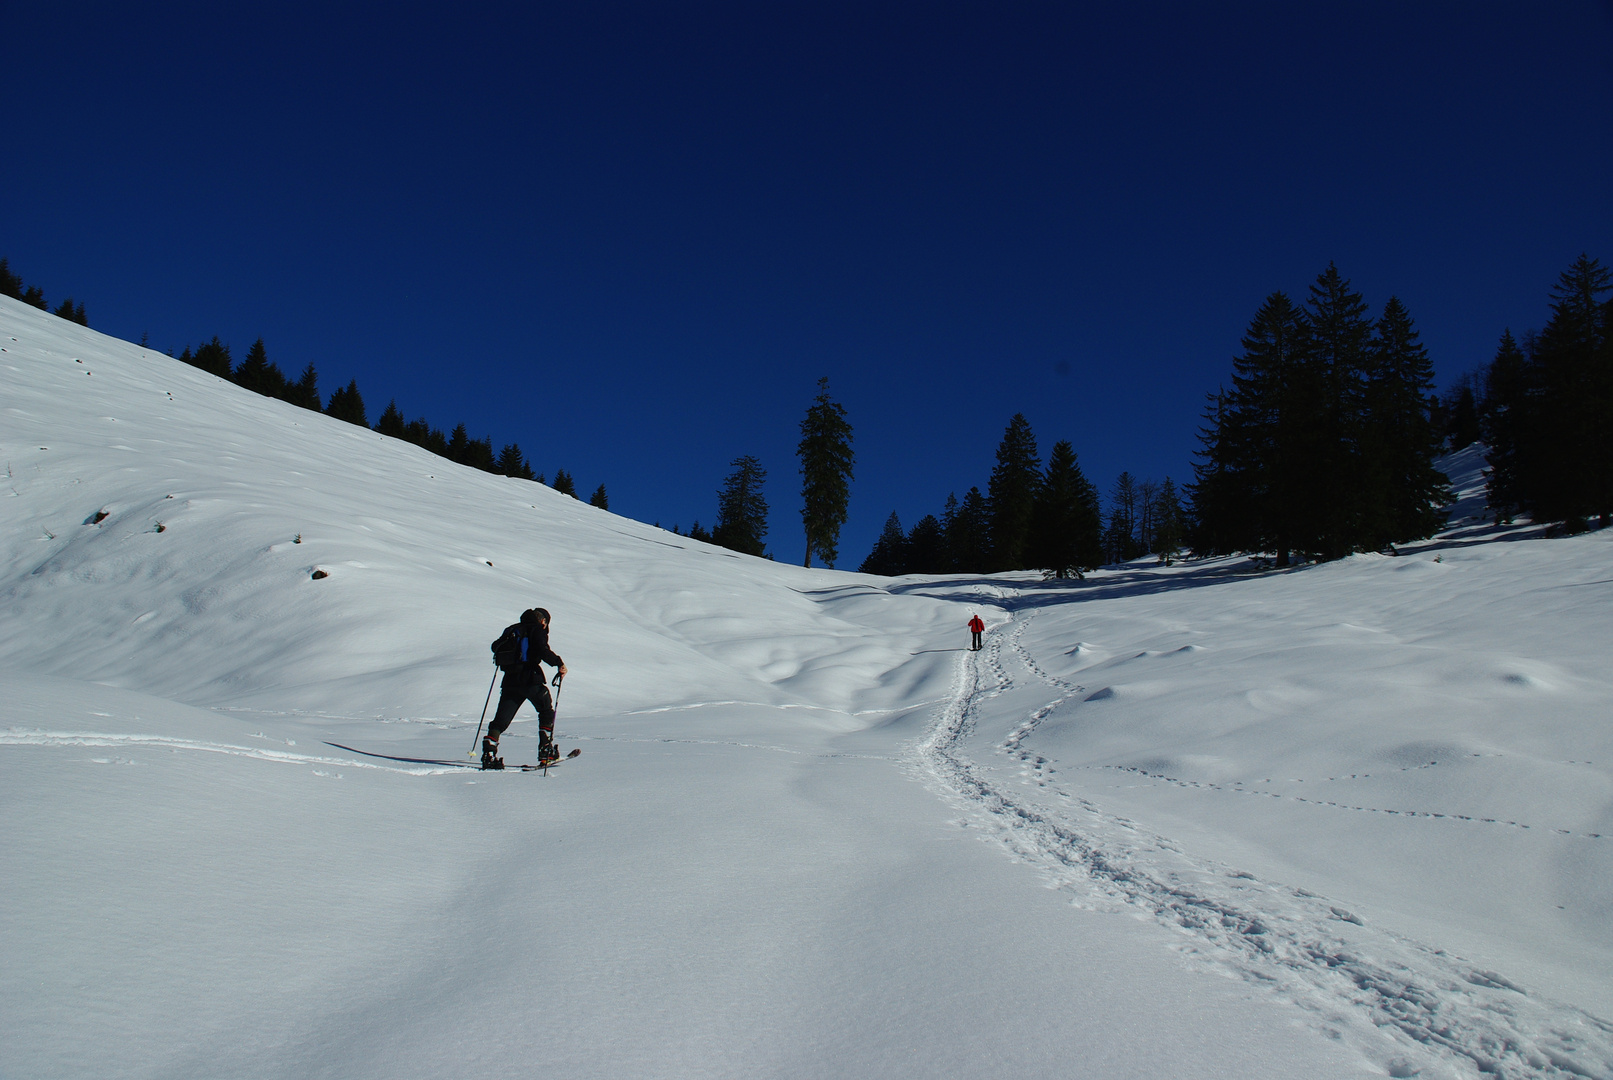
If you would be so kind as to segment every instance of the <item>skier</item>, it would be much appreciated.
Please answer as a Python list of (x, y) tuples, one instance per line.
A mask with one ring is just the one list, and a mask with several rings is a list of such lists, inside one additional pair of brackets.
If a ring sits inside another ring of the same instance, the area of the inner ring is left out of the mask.
[(522, 702), (529, 700), (539, 714), (540, 728), (539, 765), (547, 765), (560, 757), (552, 739), (556, 714), (541, 665), (547, 663), (556, 668), (554, 683), (558, 686), (567, 672), (564, 662), (548, 645), (550, 614), (545, 608), (534, 608), (523, 612), (520, 621), (505, 629), (499, 643), (514, 636), (513, 660), (506, 665), (498, 706), (483, 742), (482, 769), (502, 769), (504, 764), (498, 753), (498, 740), (511, 723)]
[(978, 615), (974, 614), (967, 625), (972, 634), (971, 651), (979, 651), (982, 647), (982, 634), (986, 626)]

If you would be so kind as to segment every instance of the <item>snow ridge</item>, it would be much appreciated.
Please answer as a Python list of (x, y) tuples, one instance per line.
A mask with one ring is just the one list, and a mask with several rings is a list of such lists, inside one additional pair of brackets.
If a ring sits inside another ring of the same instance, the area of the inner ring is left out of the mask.
[[(990, 627), (984, 650), (961, 655), (953, 695), (915, 748), (919, 773), (1020, 860), (1036, 866), (1079, 906), (1143, 910), (1183, 936), (1183, 954), (1261, 986), (1306, 1011), (1329, 1037), (1346, 1039), (1391, 1076), (1613, 1078), (1613, 1025), (1580, 1009), (1529, 993), (1506, 978), (1403, 936), (1364, 925), (1361, 919), (1325, 898), (1188, 855), (1181, 847), (1050, 783), (1044, 761), (1021, 745), (1058, 706), (1087, 692), (1085, 687), (1048, 675), (1022, 642), (1035, 614), (1015, 617), (1013, 597), (1002, 597), (1013, 629)], [(965, 754), (983, 704), (1020, 684), (1009, 670), (1010, 662), (1057, 694), (1029, 716), (995, 751), (1018, 763), (1019, 785), (1050, 793), (1063, 804), (1057, 810), (1035, 803)]]

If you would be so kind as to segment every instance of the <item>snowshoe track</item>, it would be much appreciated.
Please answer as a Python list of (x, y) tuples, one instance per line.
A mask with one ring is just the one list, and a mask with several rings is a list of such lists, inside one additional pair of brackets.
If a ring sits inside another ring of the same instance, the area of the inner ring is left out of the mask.
[[(1456, 956), (1375, 927), (1325, 898), (1193, 857), (1177, 845), (1052, 784), (1050, 764), (1022, 748), (1026, 739), (1059, 706), (1084, 694), (1086, 688), (1046, 674), (1022, 642), (1034, 614), (1014, 615), (1012, 598), (1003, 597), (1013, 627), (989, 629), (985, 649), (961, 655), (951, 698), (916, 747), (916, 770), (978, 826), (983, 826), (1018, 859), (1037, 867), (1080, 906), (1111, 910), (1142, 910), (1183, 936), (1183, 955), (1266, 988), (1306, 1010), (1326, 1036), (1346, 1039), (1392, 1077), (1613, 1078), (1613, 1025), (1582, 1010), (1531, 994), (1495, 972), (1481, 970)], [(1023, 793), (965, 754), (985, 704), (1018, 686), (1004, 652), (1030, 677), (1054, 692), (997, 750), (1023, 764), (1032, 791)], [(1062, 805), (1050, 808), (1032, 800), (1032, 792), (1052, 793)]]

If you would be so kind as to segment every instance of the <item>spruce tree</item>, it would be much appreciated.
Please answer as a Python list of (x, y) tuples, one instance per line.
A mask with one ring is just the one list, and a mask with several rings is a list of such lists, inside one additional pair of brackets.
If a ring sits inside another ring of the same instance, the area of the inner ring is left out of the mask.
[(1183, 509), (1175, 485), (1168, 475), (1159, 488), (1155, 497), (1153, 518), (1154, 522), (1153, 545), (1161, 563), (1168, 564), (1183, 542), (1185, 529)]
[(609, 501), (605, 486), (602, 482), (590, 498), (589, 503), (593, 506), (603, 510), (609, 510)]
[(989, 506), (986, 498), (977, 487), (971, 487), (957, 507), (946, 530), (948, 548), (953, 558), (952, 573), (988, 573), (991, 556)]
[(402, 439), (406, 436), (407, 423), (404, 418), (394, 399), (392, 399), (375, 425), (375, 430), (380, 434), (395, 438)]
[(1057, 577), (1080, 576), (1086, 571), (1102, 564), (1100, 514), (1096, 490), (1081, 472), (1072, 443), (1061, 439), (1051, 451), (1036, 501), (1029, 549), (1031, 565), (1050, 571)]
[[(495, 455), (490, 437), (470, 441), (465, 464), (489, 473), (498, 473)], [(568, 492), (575, 497), (575, 491)]]
[(25, 290), (21, 298), (24, 302), (43, 310), (49, 310), (45, 297), (40, 287), (36, 286), (29, 286)]
[(948, 565), (945, 541), (941, 523), (935, 515), (925, 515), (909, 532), (906, 539), (907, 573), (938, 574), (947, 572)]
[(1529, 404), (1532, 389), (1527, 358), (1508, 328), (1503, 333), (1487, 374), (1487, 393), (1481, 409), (1481, 431), (1488, 448), (1487, 505), (1495, 513), (1497, 523), (1508, 522), (1522, 510), (1529, 463), (1526, 459), (1531, 423)]
[(1319, 495), (1316, 543), (1324, 558), (1337, 558), (1350, 553), (1364, 537), (1361, 471), (1365, 388), (1372, 328), (1365, 301), (1331, 263), (1312, 286), (1306, 307), (1309, 355), (1323, 386), (1323, 406), (1316, 434), (1315, 471), (1308, 482)]
[(578, 498), (576, 488), (572, 477), (563, 469), (556, 469), (553, 489), (562, 494), (568, 495), (574, 498)]
[(898, 576), (908, 572), (907, 539), (896, 512), (892, 511), (870, 553), (859, 567), (859, 572), (884, 576)]
[(1268, 295), (1242, 339), (1243, 354), (1234, 359), (1233, 387), (1210, 396), (1191, 493), (1194, 509), (1194, 548), (1204, 554), (1268, 550), (1276, 552), (1278, 565), (1287, 566), (1291, 549), (1315, 549), (1325, 524), (1315, 476), (1323, 455), (1319, 434), (1324, 422), (1326, 391), (1322, 371), (1310, 355), (1310, 339), (1304, 316), (1282, 291)]
[(0, 294), (22, 301), (24, 294), (23, 282), (20, 277), (11, 272), (6, 258), (0, 256)]
[(1109, 521), (1104, 533), (1105, 554), (1109, 562), (1123, 562), (1136, 558), (1142, 553), (1136, 535), (1139, 500), (1136, 479), (1127, 471), (1123, 471), (1117, 478), (1110, 492), (1110, 512)]
[[(504, 476), (529, 480), (533, 479), (533, 474), (517, 443), (512, 442), (503, 447), (496, 461), (496, 471)], [(575, 497), (575, 488), (567, 493)]]
[(327, 415), (365, 428), (369, 427), (365, 406), (355, 380), (351, 380), (349, 384), (332, 392), (327, 402), (325, 411)]
[(1040, 461), (1035, 439), (1028, 421), (1023, 414), (1015, 414), (1007, 426), (996, 453), (996, 461), (988, 485), (988, 500), (990, 524), (990, 566), (993, 571), (1019, 570), (1027, 567), (1033, 514), (1041, 482)]
[(1427, 538), (1444, 525), (1444, 508), (1452, 500), (1447, 478), (1432, 466), (1442, 440), (1429, 412), (1434, 370), (1406, 308), (1397, 298), (1390, 297), (1376, 326), (1370, 348), (1370, 365), (1366, 386), (1360, 473), (1362, 478), (1360, 543), (1369, 548)]
[(824, 377), (818, 381), (819, 392), (800, 426), (801, 438), (797, 449), (802, 479), (802, 516), (806, 540), (804, 565), (810, 567), (814, 551), (826, 566), (833, 567), (838, 555), (838, 539), (849, 510), (849, 484), (853, 476), (852, 430), (842, 406), (830, 398), (828, 378)]
[(1540, 333), (1531, 357), (1538, 389), (1538, 418), (1531, 431), (1535, 444), (1530, 453), (1538, 460), (1524, 497), (1536, 521), (1563, 521), (1578, 529), (1586, 517), (1599, 516), (1604, 524), (1613, 508), (1613, 443), (1607, 434), (1613, 422), (1613, 372), (1609, 371), (1609, 311), (1599, 298), (1613, 289), (1613, 274), (1584, 253), (1561, 276), (1552, 293), (1551, 317)]
[(267, 358), (264, 342), (260, 336), (249, 350), (246, 358), (231, 374), (232, 380), (244, 388), (266, 396), (282, 396), (285, 391), (286, 381), (280, 369)]
[(198, 347), (190, 362), (196, 367), (222, 378), (227, 379), (231, 378), (233, 361), (230, 348), (215, 335), (210, 341)]
[(754, 456), (745, 455), (730, 462), (733, 470), (718, 493), (718, 514), (712, 533), (712, 542), (736, 551), (761, 557), (766, 555), (764, 540), (768, 530), (768, 506), (761, 490), (767, 474)]
[(317, 373), (313, 364), (309, 362), (298, 381), (287, 388), (286, 400), (301, 407), (315, 411), (322, 411), (320, 392), (318, 388)]
[(447, 442), (445, 455), (452, 461), (462, 464), (469, 464), (469, 449), (471, 441), (465, 423), (457, 424)]

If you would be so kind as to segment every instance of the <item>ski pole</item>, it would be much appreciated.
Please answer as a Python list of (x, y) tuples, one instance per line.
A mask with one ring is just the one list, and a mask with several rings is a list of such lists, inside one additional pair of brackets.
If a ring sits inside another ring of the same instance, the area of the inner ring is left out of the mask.
[(471, 750), (467, 752), (467, 756), (474, 756), (477, 744), (480, 739), (480, 734), (490, 700), (493, 684), (497, 681), (498, 671), (496, 661), (495, 662), (495, 669), (492, 682), (491, 680), (486, 702), (484, 700), (484, 708), (473, 743)]
[(555, 688), (553, 707), (557, 710), (560, 693), (563, 686), (563, 675), (557, 671), (552, 680), (552, 684)]

